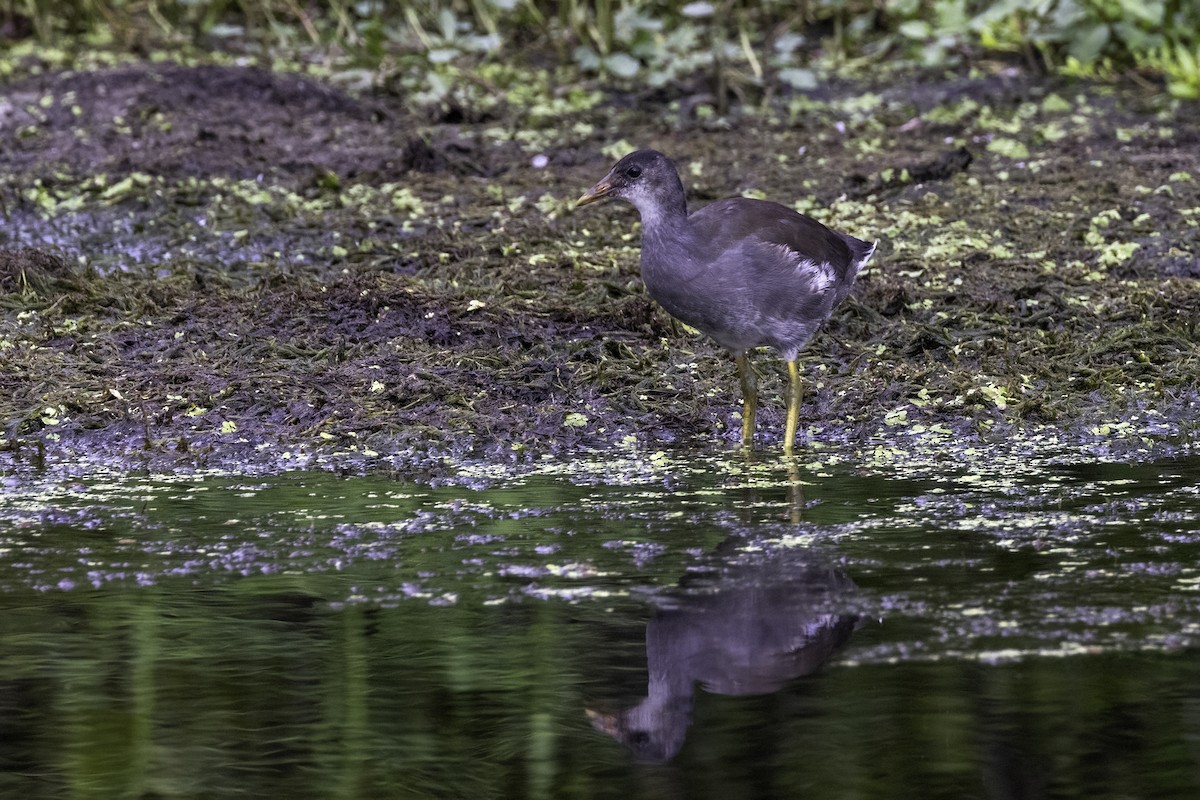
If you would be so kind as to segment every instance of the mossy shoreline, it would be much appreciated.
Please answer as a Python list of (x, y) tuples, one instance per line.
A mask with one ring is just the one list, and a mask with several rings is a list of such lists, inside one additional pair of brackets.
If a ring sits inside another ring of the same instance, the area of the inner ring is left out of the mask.
[[(622, 94), (517, 102), (433, 117), (389, 93), (348, 93), (313, 77), (234, 66), (137, 63), (95, 72), (48, 71), (11, 80), (1, 105), (0, 286), (0, 457), (12, 463), (117, 462), (135, 452), (161, 468), (306, 463), (415, 464), (468, 457), (513, 461), (579, 451), (669, 446), (731, 449), (739, 436), (733, 363), (715, 345), (675, 324), (647, 298), (637, 276), (637, 217), (619, 206), (573, 211), (572, 202), (627, 147), (654, 146), (677, 158), (694, 206), (737, 192), (776, 199), (882, 246), (854, 294), (801, 358), (808, 384), (799, 439), (802, 446), (895, 446), (920, 439), (949, 449), (1053, 432), (1057, 442), (1166, 452), (1191, 449), (1200, 398), (1200, 111), (1165, 96), (1026, 75), (1005, 65), (959, 73), (892, 75), (875, 84), (844, 82), (717, 118), (701, 98)], [(764, 350), (760, 445), (777, 449), (782, 425), (781, 364)]]

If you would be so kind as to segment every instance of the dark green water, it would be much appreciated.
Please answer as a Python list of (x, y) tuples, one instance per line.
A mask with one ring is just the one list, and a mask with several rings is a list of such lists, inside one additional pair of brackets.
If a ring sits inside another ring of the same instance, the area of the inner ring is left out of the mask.
[(1200, 459), (1146, 464), (1034, 465), (1027, 461), (903, 468), (830, 463), (786, 469), (777, 462), (666, 457), (643, 462), (551, 466), (523, 476), (470, 475), (435, 486), (311, 472), (267, 478), (7, 477), (0, 514), (0, 798), (517, 798), (1196, 798), (1200, 790)]

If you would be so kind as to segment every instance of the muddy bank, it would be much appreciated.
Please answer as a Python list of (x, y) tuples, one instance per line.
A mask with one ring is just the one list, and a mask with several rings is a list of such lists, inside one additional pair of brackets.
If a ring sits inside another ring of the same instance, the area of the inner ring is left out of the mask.
[[(1200, 112), (1162, 97), (1083, 84), (1050, 83), (998, 67), (989, 74), (893, 78), (883, 85), (844, 84), (717, 120), (685, 96), (650, 98), (583, 90), (430, 113), (388, 93), (353, 96), (315, 78), (237, 67), (136, 64), (102, 72), (50, 72), (13, 79), (0, 94), (0, 301), (0, 420), (8, 459), (119, 458), (129, 450), (196, 465), (334, 452), (415, 461), (448, 453), (522, 459), (569, 448), (688, 442), (724, 448), (738, 441), (738, 398), (731, 360), (710, 342), (676, 325), (647, 298), (637, 277), (636, 215), (622, 206), (572, 210), (572, 202), (626, 146), (655, 146), (678, 158), (694, 205), (734, 193), (762, 193), (882, 245), (859, 287), (801, 359), (809, 383), (799, 439), (807, 443), (903, 443), (922, 437), (988, 442), (1049, 428), (1074, 441), (1161, 440), (1189, 447), (1198, 405), (1200, 289)], [(782, 366), (764, 351), (760, 442), (776, 447), (782, 430)]]

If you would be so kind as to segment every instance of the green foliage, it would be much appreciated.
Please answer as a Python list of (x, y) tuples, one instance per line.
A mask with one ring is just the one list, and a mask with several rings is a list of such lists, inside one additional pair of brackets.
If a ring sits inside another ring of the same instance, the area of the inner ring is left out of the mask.
[(1189, 99), (1200, 99), (1200, 39), (1187, 43), (1178, 39), (1166, 43), (1149, 54), (1145, 62), (1159, 71), (1166, 77), (1170, 92), (1176, 96)]
[(25, 25), (41, 43), (74, 42), (143, 49), (166, 45), (260, 47), (265, 53), (310, 53), (345, 70), (364, 69), (370, 78), (415, 74), (433, 98), (447, 95), (446, 84), (462, 79), (459, 70), (532, 52), (554, 53), (558, 66), (585, 76), (659, 86), (703, 73), (714, 76), (722, 87), (785, 85), (806, 90), (817, 84), (817, 75), (857, 54), (878, 58), (887, 52), (929, 66), (948, 64), (977, 49), (1022, 53), (1032, 62), (1078, 74), (1099, 74), (1139, 67), (1162, 75), (1173, 95), (1200, 98), (1200, 3), (1188, 0), (815, 0), (798, 5), (790, 0), (595, 0), (436, 0), (427, 3), (335, 0), (315, 4), (286, 0), (52, 0), (0, 5), (0, 23), (13, 32)]
[(1031, 43), (1053, 62), (1071, 58), (1082, 64), (1092, 64), (1105, 57), (1132, 64), (1151, 52), (1183, 37), (1195, 39), (1200, 28), (1200, 6), (1177, 0), (1001, 0), (977, 16), (972, 22), (985, 46), (1015, 48)]
[(1117, 69), (1145, 67), (1163, 74), (1173, 95), (1194, 98), (1200, 96), (1200, 4), (1186, 0), (1001, 0), (992, 3), (979, 0), (898, 0), (885, 4), (897, 31), (921, 48), (922, 60), (940, 62), (955, 48), (972, 43), (993, 50), (1036, 54), (1045, 65), (1076, 74), (1099, 74)]

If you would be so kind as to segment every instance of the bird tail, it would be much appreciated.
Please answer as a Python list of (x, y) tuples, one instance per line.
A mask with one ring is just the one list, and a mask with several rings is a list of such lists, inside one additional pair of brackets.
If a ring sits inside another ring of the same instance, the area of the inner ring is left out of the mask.
[(868, 262), (874, 253), (879, 241), (867, 242), (848, 235), (844, 237), (852, 255), (852, 269), (856, 275)]

